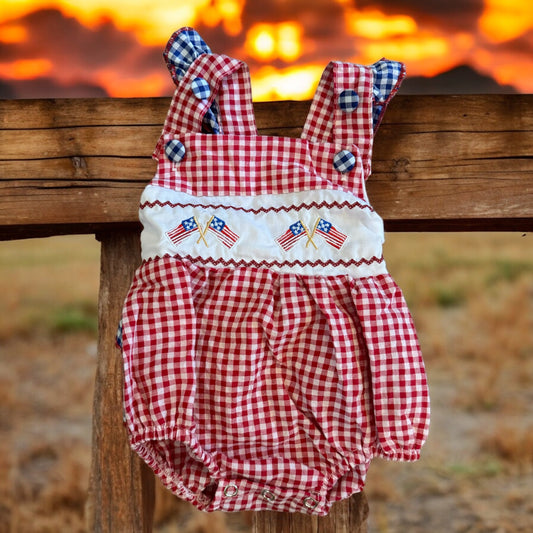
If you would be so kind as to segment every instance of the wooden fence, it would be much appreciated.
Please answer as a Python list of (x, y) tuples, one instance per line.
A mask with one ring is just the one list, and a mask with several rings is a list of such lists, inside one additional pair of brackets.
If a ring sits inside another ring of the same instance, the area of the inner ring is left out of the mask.
[[(58, 235), (94, 233), (101, 242), (101, 281), (99, 299), (99, 337), (94, 400), (92, 465), (89, 486), (88, 522), (90, 531), (117, 533), (151, 532), (154, 504), (154, 476), (130, 450), (122, 423), (122, 364), (114, 339), (123, 300), (136, 267), (140, 263), (138, 209), (140, 193), (154, 173), (155, 164), (149, 157), (160, 133), (170, 100), (166, 98), (140, 99), (93, 99), (0, 101), (0, 240)], [(373, 156), (373, 174), (368, 184), (368, 193), (374, 207), (384, 218), (386, 231), (531, 231), (533, 227), (533, 95), (398, 96), (391, 103), (377, 136)], [(268, 512), (254, 513), (254, 533), (356, 533), (366, 531), (367, 504), (363, 493), (335, 505), (329, 517), (319, 518), (305, 515)], [(254, 104), (259, 134), (299, 136), (310, 102), (272, 102)]]

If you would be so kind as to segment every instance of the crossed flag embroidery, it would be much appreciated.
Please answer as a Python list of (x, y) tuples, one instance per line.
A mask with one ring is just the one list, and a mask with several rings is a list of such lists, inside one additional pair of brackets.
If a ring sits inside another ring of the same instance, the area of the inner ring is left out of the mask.
[(218, 217), (212, 216), (207, 225), (203, 228), (194, 216), (183, 220), (177, 227), (166, 233), (170, 240), (177, 245), (195, 233), (199, 232), (198, 244), (202, 240), (207, 247), (206, 233), (210, 231), (228, 248), (232, 248), (239, 238), (239, 235), (230, 229), (226, 222)]
[(286, 232), (275, 240), (285, 251), (290, 250), (302, 237), (307, 237), (306, 247), (311, 243), (316, 250), (318, 248), (313, 239), (316, 234), (324, 238), (328, 244), (337, 249), (341, 248), (348, 237), (337, 229), (329, 222), (324, 219), (319, 217), (315, 224), (312, 233), (308, 230), (302, 221), (298, 221), (290, 225)]
[[(209, 230), (228, 248), (232, 248), (238, 240), (241, 237), (231, 229), (224, 220), (216, 216), (212, 216), (204, 228), (202, 227), (194, 215), (181, 221), (180, 225), (165, 233), (168, 237), (175, 245), (179, 245), (183, 241), (194, 234), (199, 233), (197, 243), (203, 242), (208, 247), (206, 236)], [(318, 248), (314, 240), (315, 234), (323, 237), (327, 243), (338, 250), (342, 247), (347, 238), (347, 236), (323, 218), (319, 217), (311, 233), (301, 220), (299, 220), (289, 226), (286, 232), (275, 240), (281, 246), (283, 250), (288, 251), (298, 243), (302, 238), (307, 237), (306, 248), (311, 244), (316, 250)]]

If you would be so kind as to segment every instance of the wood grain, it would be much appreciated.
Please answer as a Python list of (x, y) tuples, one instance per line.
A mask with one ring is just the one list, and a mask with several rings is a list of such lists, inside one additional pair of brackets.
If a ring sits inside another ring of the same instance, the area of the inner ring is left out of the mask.
[(122, 360), (120, 351), (116, 346), (115, 338), (124, 299), (132, 279), (135, 268), (140, 262), (139, 234), (135, 231), (123, 231), (99, 236), (101, 243), (101, 277), (99, 299), (99, 325), (98, 354), (93, 407), (93, 436), (91, 470), (88, 501), (86, 512), (89, 532), (108, 533), (124, 532), (139, 533), (149, 533), (152, 529), (154, 506), (154, 475), (145, 463), (130, 449), (123, 421), (123, 408), (122, 401), (123, 379)]
[[(368, 193), (373, 205), (385, 220), (387, 230), (425, 231), (462, 229), (495, 230), (532, 230), (533, 193), (533, 95), (400, 96), (393, 100), (376, 137), (373, 158), (373, 174), (368, 183)], [(151, 154), (160, 133), (169, 102), (168, 98), (100, 99), (0, 101), (0, 239), (62, 233), (91, 233), (122, 225), (136, 225), (139, 196), (156, 169)], [(300, 134), (310, 102), (270, 102), (255, 104), (256, 120), (260, 134), (294, 136)]]
[(296, 513), (262, 512), (253, 513), (253, 533), (367, 533), (367, 521), (369, 510), (366, 496), (362, 493), (356, 493), (351, 498), (335, 503), (327, 517), (319, 517)]

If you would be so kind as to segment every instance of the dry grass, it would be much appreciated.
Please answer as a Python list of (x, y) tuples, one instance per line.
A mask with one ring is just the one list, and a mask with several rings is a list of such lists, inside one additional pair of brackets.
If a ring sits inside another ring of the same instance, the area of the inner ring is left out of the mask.
[(481, 443), (481, 448), (509, 463), (514, 466), (518, 467), (519, 470), (530, 474), (533, 473), (533, 425), (522, 427), (511, 426), (502, 421), (491, 435), (486, 436)]
[[(533, 248), (530, 235), (510, 234), (390, 234), (385, 248), (389, 269), (406, 294), (419, 331), (432, 391), (432, 424), (430, 436), (419, 463), (403, 464), (376, 461), (370, 469), (367, 487), (371, 510), (370, 533), (491, 532), (519, 533), (533, 531), (533, 456)], [(84, 506), (89, 467), (91, 403), (95, 357), (95, 334), (99, 247), (92, 237), (64, 237), (37, 241), (0, 243), (0, 366), (0, 481), (0, 516), (0, 533), (85, 532)], [(160, 533), (221, 533), (250, 530), (250, 515), (200, 514), (162, 489), (158, 491), (155, 529)]]

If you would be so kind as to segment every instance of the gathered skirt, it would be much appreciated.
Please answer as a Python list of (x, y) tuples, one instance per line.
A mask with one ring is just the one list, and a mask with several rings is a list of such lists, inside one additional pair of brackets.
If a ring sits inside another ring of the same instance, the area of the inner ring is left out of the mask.
[(276, 510), (299, 511), (303, 501), (304, 511), (326, 514), (332, 503), (362, 489), (370, 460), (375, 456), (401, 460), (416, 460), (427, 435), (429, 420), (429, 398), (423, 362), (413, 322), (401, 292), (389, 274), (355, 279), (346, 276), (313, 276), (278, 272), (264, 268), (212, 268), (171, 256), (146, 260), (138, 270), (124, 305), (122, 339), (125, 375), (125, 418), (132, 445), (172, 491), (204, 510), (262, 508), (251, 493), (262, 495), (263, 508), (269, 508), (269, 496), (277, 497)]

